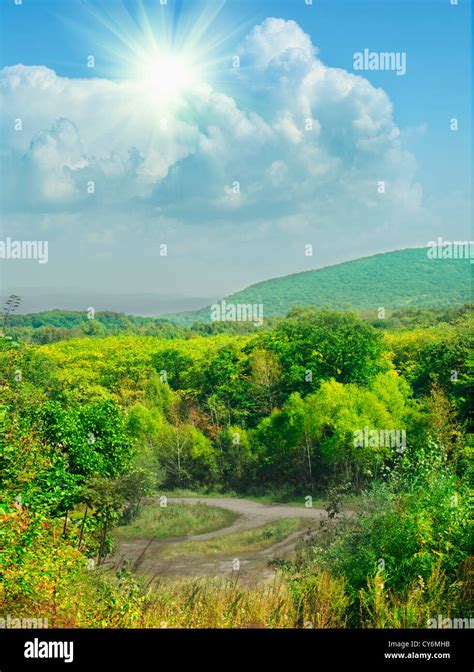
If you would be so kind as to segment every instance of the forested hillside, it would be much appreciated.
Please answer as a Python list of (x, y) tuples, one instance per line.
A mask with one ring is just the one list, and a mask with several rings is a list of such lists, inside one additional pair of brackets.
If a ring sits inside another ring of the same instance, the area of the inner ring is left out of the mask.
[[(299, 273), (262, 282), (226, 297), (226, 301), (237, 304), (263, 304), (265, 317), (283, 316), (295, 306), (311, 306), (344, 309), (377, 311), (380, 306), (387, 310), (394, 309), (434, 307), (439, 308), (461, 305), (470, 301), (471, 264), (469, 259), (443, 259), (437, 260), (428, 258), (426, 247), (385, 253), (359, 259), (324, 268)], [(208, 306), (201, 310), (167, 317), (182, 324), (191, 324), (195, 321), (210, 319), (210, 310)]]

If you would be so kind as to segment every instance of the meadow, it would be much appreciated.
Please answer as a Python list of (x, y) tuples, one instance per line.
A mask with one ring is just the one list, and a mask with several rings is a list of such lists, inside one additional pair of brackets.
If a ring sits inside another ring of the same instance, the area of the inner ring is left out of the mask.
[(143, 506), (139, 513), (130, 524), (116, 527), (115, 536), (127, 538), (142, 538), (147, 536), (160, 537), (179, 537), (207, 533), (231, 525), (237, 516), (228, 510), (217, 507), (211, 507), (204, 504), (192, 506), (178, 504), (171, 507), (164, 507), (155, 502)]

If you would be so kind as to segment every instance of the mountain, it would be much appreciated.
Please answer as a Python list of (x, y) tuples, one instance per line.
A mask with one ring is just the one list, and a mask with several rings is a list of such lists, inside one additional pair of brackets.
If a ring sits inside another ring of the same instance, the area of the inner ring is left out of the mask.
[[(264, 317), (284, 315), (295, 306), (310, 306), (377, 311), (381, 306), (386, 309), (419, 308), (425, 307), (442, 308), (471, 303), (471, 263), (469, 259), (429, 259), (426, 248), (412, 248), (403, 250), (378, 254), (315, 270), (307, 271), (273, 279), (258, 283), (224, 298), (227, 304), (263, 304)], [(210, 321), (211, 305), (199, 310), (161, 317), (187, 325), (197, 321)]]

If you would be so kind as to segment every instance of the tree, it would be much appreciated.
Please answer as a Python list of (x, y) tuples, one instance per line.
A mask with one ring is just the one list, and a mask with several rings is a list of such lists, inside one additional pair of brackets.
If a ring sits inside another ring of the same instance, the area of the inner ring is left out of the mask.
[(472, 383), (470, 374), (471, 360), (472, 320), (468, 317), (464, 317), (454, 324), (442, 324), (433, 328), (387, 335), (386, 340), (392, 354), (394, 366), (410, 383), (416, 396), (429, 396), (433, 384), (439, 384), (453, 402), (456, 410), (463, 420), (468, 418), (470, 410), (470, 392)]
[(94, 319), (90, 319), (82, 325), (81, 330), (85, 335), (90, 336), (94, 336), (101, 337), (105, 336), (106, 332), (106, 327), (98, 320)]
[(220, 453), (220, 458), (219, 463), (221, 482), (228, 488), (242, 488), (249, 485), (253, 482), (255, 467), (255, 457), (252, 452), (251, 445), (248, 433), (242, 428), (235, 426), (228, 426), (219, 432), (216, 438), (216, 444)]
[(263, 334), (255, 343), (254, 347), (263, 347), (276, 355), (282, 367), (284, 391), (288, 394), (297, 391), (303, 395), (317, 390), (323, 380), (333, 379), (341, 383), (354, 383), (367, 386), (383, 368), (382, 355), (384, 349), (382, 336), (372, 327), (358, 319), (354, 314), (327, 310), (305, 309), (298, 309), (291, 312), (273, 331)]
[(204, 483), (211, 483), (215, 481), (218, 472), (217, 451), (210, 440), (192, 424), (183, 420), (179, 415), (171, 415), (170, 422), (158, 408), (148, 408), (141, 404), (136, 404), (131, 411), (128, 420), (128, 429), (137, 442), (138, 456), (138, 465), (153, 470), (163, 484), (169, 487), (182, 487)]
[(412, 436), (405, 430), (416, 414), (409, 399), (409, 387), (394, 371), (379, 375), (370, 390), (353, 384), (342, 384), (334, 380), (324, 381), (318, 391), (304, 398), (298, 393), (292, 393), (280, 411), (276, 410), (261, 422), (255, 433), (255, 438), (259, 447), (261, 462), (260, 473), (266, 480), (275, 481), (282, 485), (289, 482), (295, 487), (308, 487), (315, 484), (324, 485), (334, 481), (346, 483), (351, 482), (358, 488), (383, 465), (384, 461), (392, 459), (399, 445), (375, 438), (371, 433), (371, 441), (355, 441), (360, 431), (365, 437), (370, 432), (391, 431), (406, 432), (407, 442)]
[(173, 425), (165, 421), (161, 425), (153, 438), (154, 450), (160, 465), (164, 468), (166, 475), (166, 485), (173, 487), (182, 487), (199, 484), (215, 482), (218, 473), (217, 452), (211, 441), (192, 425), (184, 422), (179, 422)]
[(125, 432), (125, 424), (117, 405), (114, 401), (108, 400), (81, 404), (70, 402), (66, 407), (55, 401), (47, 403), (42, 413), (45, 439), (55, 447), (59, 448), (68, 456), (71, 472), (82, 475), (115, 476), (121, 473), (129, 466), (133, 453), (131, 443)]
[(21, 298), (17, 295), (13, 294), (6, 299), (3, 309), (4, 316), (3, 323), (3, 327), (6, 328), (8, 321), (10, 317), (19, 307), (21, 302)]
[(255, 399), (257, 411), (261, 414), (268, 415), (278, 404), (281, 399), (281, 389), (282, 367), (276, 355), (268, 350), (257, 348), (252, 351), (250, 356), (251, 376), (250, 382), (253, 395)]

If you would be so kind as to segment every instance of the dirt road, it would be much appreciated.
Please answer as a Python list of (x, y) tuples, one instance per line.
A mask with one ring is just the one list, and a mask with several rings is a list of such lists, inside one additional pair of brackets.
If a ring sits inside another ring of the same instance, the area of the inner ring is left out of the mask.
[(231, 525), (209, 533), (184, 537), (152, 540), (150, 537), (136, 540), (121, 540), (111, 562), (116, 565), (125, 561), (136, 571), (150, 576), (199, 577), (229, 577), (236, 576), (234, 557), (224, 556), (215, 556), (177, 557), (172, 560), (166, 560), (161, 557), (161, 552), (166, 545), (179, 543), (185, 541), (203, 541), (216, 537), (240, 532), (265, 525), (279, 519), (288, 518), (298, 518), (307, 520), (308, 526), (290, 535), (285, 539), (261, 550), (248, 553), (241, 553), (238, 558), (240, 564), (238, 576), (242, 583), (250, 585), (269, 579), (273, 576), (274, 570), (268, 566), (268, 560), (276, 557), (284, 559), (290, 557), (297, 543), (306, 535), (317, 526), (317, 522), (327, 517), (326, 512), (321, 509), (275, 504), (263, 504), (249, 500), (233, 498), (201, 498), (168, 498), (168, 504), (204, 504), (229, 509), (239, 516)]

